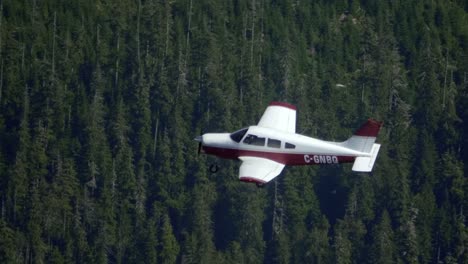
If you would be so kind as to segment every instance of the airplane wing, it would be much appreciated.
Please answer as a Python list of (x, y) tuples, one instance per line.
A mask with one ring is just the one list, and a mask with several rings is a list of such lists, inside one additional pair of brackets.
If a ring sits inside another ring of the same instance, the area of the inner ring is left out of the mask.
[(282, 102), (272, 102), (265, 111), (258, 124), (258, 126), (263, 127), (270, 128), (290, 133), (295, 133), (296, 123), (296, 107), (290, 104)]
[(265, 158), (253, 157), (248, 156), (238, 157), (242, 162), (239, 172), (239, 177), (241, 181), (249, 182), (253, 182), (261, 184), (267, 183), (280, 174), (283, 169), (286, 165)]

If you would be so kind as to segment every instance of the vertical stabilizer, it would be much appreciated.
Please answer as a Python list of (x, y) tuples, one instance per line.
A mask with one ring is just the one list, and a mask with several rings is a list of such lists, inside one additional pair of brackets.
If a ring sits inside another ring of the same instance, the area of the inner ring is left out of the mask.
[(360, 172), (371, 172), (380, 148), (380, 144), (375, 144), (376, 138), (380, 130), (382, 123), (372, 119), (369, 119), (366, 123), (359, 128), (349, 139), (341, 143), (342, 146), (348, 148), (361, 152), (366, 153), (366, 155), (356, 157), (352, 170)]
[(359, 128), (354, 134), (354, 135), (344, 142), (341, 143), (342, 146), (358, 151), (366, 153), (370, 153), (374, 145), (377, 136), (380, 130), (382, 123), (372, 119), (369, 119), (366, 123)]

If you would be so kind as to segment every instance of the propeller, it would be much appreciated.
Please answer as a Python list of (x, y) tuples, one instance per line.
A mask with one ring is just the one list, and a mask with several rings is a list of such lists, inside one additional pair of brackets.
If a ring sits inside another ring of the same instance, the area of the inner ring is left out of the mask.
[(198, 147), (198, 155), (200, 155), (202, 148), (203, 136), (198, 136), (194, 139), (199, 142)]

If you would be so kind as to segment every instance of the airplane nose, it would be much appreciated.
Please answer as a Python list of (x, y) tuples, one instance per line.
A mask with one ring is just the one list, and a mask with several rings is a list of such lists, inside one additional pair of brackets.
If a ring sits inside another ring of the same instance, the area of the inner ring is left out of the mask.
[(202, 135), (200, 136), (195, 137), (195, 140), (199, 142), (198, 147), (198, 154), (199, 156), (202, 151), (203, 140), (203, 136)]

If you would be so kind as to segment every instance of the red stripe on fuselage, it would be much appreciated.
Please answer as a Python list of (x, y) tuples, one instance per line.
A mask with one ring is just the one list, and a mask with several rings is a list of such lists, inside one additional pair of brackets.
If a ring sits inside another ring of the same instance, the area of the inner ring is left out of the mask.
[(237, 159), (242, 156), (248, 156), (264, 158), (268, 159), (287, 165), (304, 165), (327, 164), (346, 163), (350, 163), (355, 161), (355, 157), (351, 156), (322, 155), (318, 155), (311, 153), (289, 153), (267, 152), (247, 150), (236, 149), (222, 148), (203, 146), (203, 151), (207, 154), (215, 155), (222, 158), (229, 159)]

